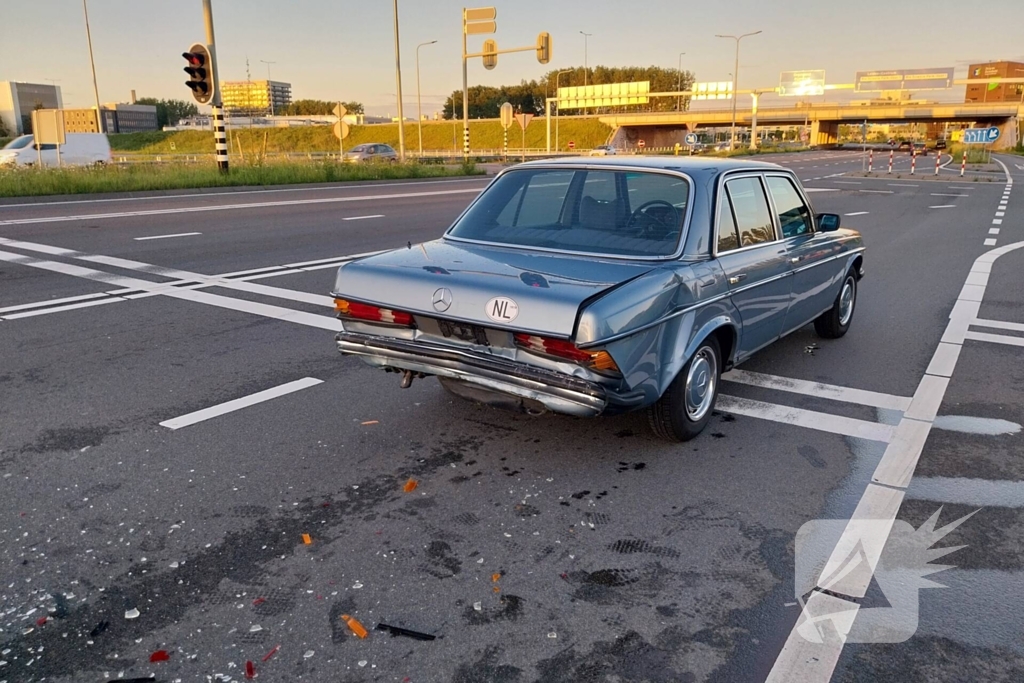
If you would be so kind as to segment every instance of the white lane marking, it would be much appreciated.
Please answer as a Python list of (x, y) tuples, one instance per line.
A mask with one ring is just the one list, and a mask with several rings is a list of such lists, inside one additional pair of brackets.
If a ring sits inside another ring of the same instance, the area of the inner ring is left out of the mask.
[[(829, 681), (836, 666), (843, 647), (843, 641), (851, 629), (860, 605), (825, 593), (814, 591), (803, 606), (800, 617), (790, 633), (765, 683), (791, 683), (798, 681), (821, 683)], [(825, 627), (822, 642), (813, 643), (801, 634), (801, 630), (817, 629), (817, 623), (828, 623), (831, 627)]]
[(998, 211), (995, 213), (995, 217), (1000, 218), (1005, 217), (1005, 211)]
[(331, 317), (307, 313), (286, 308), (236, 299), (204, 292), (177, 288), (164, 284), (116, 275), (71, 264), (43, 260), (14, 253), (0, 251), (0, 260), (105, 283), (184, 300), (294, 323), (307, 326), (334, 331), (341, 331), (340, 321)]
[(971, 195), (965, 194), (939, 193), (931, 193), (931, 196), (942, 197), (967, 197)]
[(818, 397), (843, 402), (899, 411), (905, 411), (911, 403), (910, 398), (822, 383), (777, 376), (735, 369), (722, 375), (721, 379), (748, 385)]
[(826, 432), (888, 443), (893, 434), (893, 428), (887, 425), (824, 413), (724, 395), (719, 395), (716, 408), (724, 412), (767, 420)]
[[(936, 416), (931, 410), (941, 403), (955, 364), (948, 360), (938, 362), (947, 376), (942, 377), (926, 374), (920, 384), (909, 409), (897, 427), (893, 438), (889, 443), (851, 519), (830, 558), (829, 566), (837, 567), (848, 561), (852, 551), (859, 546), (858, 557), (866, 561), (866, 572), (852, 572), (838, 582), (829, 586), (830, 591), (855, 598), (864, 597), (888, 534), (867, 534), (857, 520), (870, 520), (869, 526), (877, 529), (877, 524), (888, 522), (890, 529), (900, 506)], [(843, 646), (842, 637), (816, 644), (803, 639), (794, 626), (767, 680), (774, 682), (797, 680), (807, 683), (826, 683), (830, 681)], [(957, 299), (940, 343), (961, 346), (967, 337), (970, 324), (977, 319), (981, 302)], [(1017, 242), (982, 254), (974, 262), (970, 273), (986, 273), (991, 271), (991, 265), (1002, 255), (1024, 247), (1024, 242)], [(938, 391), (939, 396), (925, 394), (927, 390)], [(912, 419), (909, 415), (917, 415), (925, 419)]]
[(996, 246), (997, 242), (997, 240), (993, 238), (988, 238), (984, 240), (983, 245), (986, 246)]
[(395, 183), (357, 184), (350, 183), (325, 187), (313, 187), (307, 186), (271, 189), (164, 195), (141, 197), (114, 198), (7, 204), (0, 204), (0, 209), (10, 209), (81, 204), (147, 201), (158, 201), (180, 199), (191, 199), (226, 196), (243, 197), (250, 195), (301, 192), (323, 192), (339, 190), (360, 190), (378, 188), (403, 187), (423, 185), (438, 185), (473, 182), (488, 182), (492, 179), (488, 177), (478, 177), (443, 180), (430, 180)]
[(50, 308), (46, 308), (39, 310), (31, 310), (19, 313), (7, 314), (3, 315), (1, 319), (8, 320), (13, 320), (79, 309), (108, 304), (127, 300), (119, 297), (110, 297), (100, 300), (83, 302), (75, 304), (71, 304)]
[(947, 189), (968, 190), (976, 189), (974, 188), (969, 186), (948, 186)]
[(844, 216), (849, 217), (855, 216), (866, 215), (870, 213), (867, 211), (860, 211), (858, 212), (853, 212), (844, 214)]
[(886, 184), (890, 186), (905, 187), (912, 187), (916, 188), (921, 186), (917, 184), (895, 183), (888, 183)]
[(69, 303), (106, 298), (109, 296), (106, 292), (75, 296), (16, 305), (0, 308), (0, 315), (7, 313), (43, 307), (56, 306)]
[(806, 192), (810, 193), (819, 192), (826, 192), (841, 191), (837, 188), (804, 188)]
[(934, 206), (929, 206), (930, 209), (943, 209), (956, 208), (956, 205), (932, 205)]
[[(171, 278), (175, 278), (203, 283), (209, 285), (253, 293), (261, 295), (333, 308), (333, 300), (329, 297), (294, 290), (251, 284), (242, 280), (233, 280), (207, 276), (202, 274), (154, 265), (142, 262), (114, 257), (86, 254), (78, 251), (23, 241), (0, 239), (0, 242), (9, 247), (60, 255), (69, 258)], [(150, 282), (150, 286), (159, 284)]]
[(951, 377), (957, 363), (961, 349), (961, 345), (940, 342), (934, 355), (926, 371), (926, 374), (941, 377)]
[(867, 193), (892, 194), (894, 194), (894, 191), (880, 190), (874, 190), (862, 189), (858, 192)]
[(132, 238), (136, 241), (141, 241), (162, 239), (201, 235), (201, 232), (186, 232), (188, 233), (167, 234)]
[(1000, 228), (993, 228), (989, 229), (988, 234), (993, 235), (999, 235), (1000, 233)]
[(162, 426), (172, 430), (176, 430), (185, 427), (289, 394), (320, 384), (322, 380), (308, 377), (275, 387), (178, 417), (158, 423)]
[(973, 326), (984, 327), (996, 329), (1002, 329), (1014, 331), (1024, 332), (1024, 324), (1004, 321), (1000, 321), (985, 319), (976, 319), (970, 323)]
[(1024, 337), (1017, 337), (970, 331), (968, 331), (964, 338), (968, 340), (978, 341), (1015, 346), (1024, 347)]
[(1000, 225), (1003, 223), (1003, 219), (998, 218), (994, 218), (992, 222), (993, 225)]
[(207, 212), (273, 208), (280, 207), (387, 200), (454, 195), (471, 193), (478, 194), (483, 190), (476, 188), (429, 192), (396, 193), (381, 195), (293, 200), (216, 205), (205, 206), (201, 205), (168, 209), (158, 209), (100, 214), (87, 214), (4, 220), (0, 220), (0, 226), (113, 219), (120, 218)]
[(832, 181), (836, 184), (844, 184), (857, 185), (864, 184), (860, 181)]
[(369, 215), (350, 217), (345, 217), (341, 219), (344, 221), (353, 221), (382, 218), (385, 217), (383, 214), (377, 214), (373, 215)]

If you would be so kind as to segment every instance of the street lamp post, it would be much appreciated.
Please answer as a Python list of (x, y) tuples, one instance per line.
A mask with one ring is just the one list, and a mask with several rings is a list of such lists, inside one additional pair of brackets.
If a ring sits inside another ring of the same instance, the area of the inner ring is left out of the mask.
[(419, 51), (421, 47), (437, 43), (437, 40), (434, 40), (418, 44), (416, 48), (416, 68), (417, 90), (417, 114), (418, 136), (418, 152), (420, 158), (423, 154), (422, 127), (421, 95), (420, 78), (420, 66)]
[(559, 136), (560, 103), (558, 100), (558, 95), (559, 79), (562, 74), (569, 74), (573, 72), (573, 70), (565, 70), (557, 72), (556, 76), (556, 110), (555, 114), (556, 124), (556, 144), (555, 146), (556, 150), (560, 151)]
[(719, 38), (729, 38), (734, 40), (736, 44), (733, 90), (732, 96), (733, 100), (732, 111), (732, 119), (730, 139), (730, 151), (735, 150), (736, 132), (736, 113), (738, 93), (739, 53), (740, 42), (743, 38), (763, 33), (759, 30), (754, 32), (749, 33), (738, 36), (730, 35), (715, 35)]
[[(588, 86), (588, 74), (589, 70), (588, 53), (588, 40), (593, 34), (585, 32), (581, 30), (578, 32), (585, 37), (585, 59), (584, 82), (584, 87)], [(584, 106), (584, 115), (587, 115), (587, 110)], [(586, 93), (584, 91), (584, 98), (586, 97)]]
[[(687, 53), (681, 51), (679, 54), (678, 73), (678, 77), (677, 90), (682, 92), (682, 80), (681, 57)], [(681, 96), (677, 96), (677, 111), (681, 111)]]
[(85, 23), (89, 53), (95, 100), (98, 132), (103, 133), (105, 128), (100, 103), (93, 52), (87, 6), (87, 0), (83, 0), (83, 7), (85, 18)]
[(404, 163), (405, 159), (404, 111), (403, 109), (400, 51), (399, 24), (398, 0), (393, 0), (394, 14), (394, 37), (395, 47), (396, 69), (397, 100), (398, 116), (399, 150), (399, 160)]
[(274, 96), (271, 76), (270, 65), (276, 63), (276, 61), (259, 60), (263, 63), (267, 65), (268, 73), (268, 96), (271, 116), (275, 115), (273, 96)]

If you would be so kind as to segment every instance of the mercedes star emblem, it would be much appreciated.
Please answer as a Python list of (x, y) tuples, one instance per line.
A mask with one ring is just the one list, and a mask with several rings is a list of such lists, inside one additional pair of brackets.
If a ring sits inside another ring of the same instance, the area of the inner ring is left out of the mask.
[(447, 311), (451, 305), (453, 298), (451, 290), (443, 287), (436, 290), (433, 295), (432, 300), (433, 306), (436, 311), (441, 312)]

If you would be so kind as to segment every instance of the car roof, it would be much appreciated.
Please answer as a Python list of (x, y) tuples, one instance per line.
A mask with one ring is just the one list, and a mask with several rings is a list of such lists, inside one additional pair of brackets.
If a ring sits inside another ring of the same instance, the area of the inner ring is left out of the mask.
[(566, 157), (534, 161), (519, 164), (512, 168), (549, 167), (597, 167), (604, 166), (620, 168), (626, 167), (641, 170), (653, 169), (679, 171), (693, 175), (717, 174), (725, 171), (748, 170), (785, 170), (782, 166), (772, 163), (732, 158), (657, 156), (617, 156), (613, 158), (601, 157)]

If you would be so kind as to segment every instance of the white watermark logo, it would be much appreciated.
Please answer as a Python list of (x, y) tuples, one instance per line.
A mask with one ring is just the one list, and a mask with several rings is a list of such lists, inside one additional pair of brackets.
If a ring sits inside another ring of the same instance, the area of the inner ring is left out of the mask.
[[(795, 594), (803, 612), (796, 631), (805, 639), (816, 644), (837, 638), (852, 643), (895, 643), (907, 641), (918, 629), (919, 604), (918, 593), (920, 589), (946, 587), (925, 577), (953, 567), (932, 562), (966, 546), (932, 547), (939, 541), (974, 515), (977, 510), (936, 530), (942, 507), (917, 529), (902, 520), (816, 520), (804, 524), (797, 533), (795, 549)], [(816, 601), (808, 598), (812, 591), (819, 591)], [(855, 601), (847, 596), (865, 597)]]

